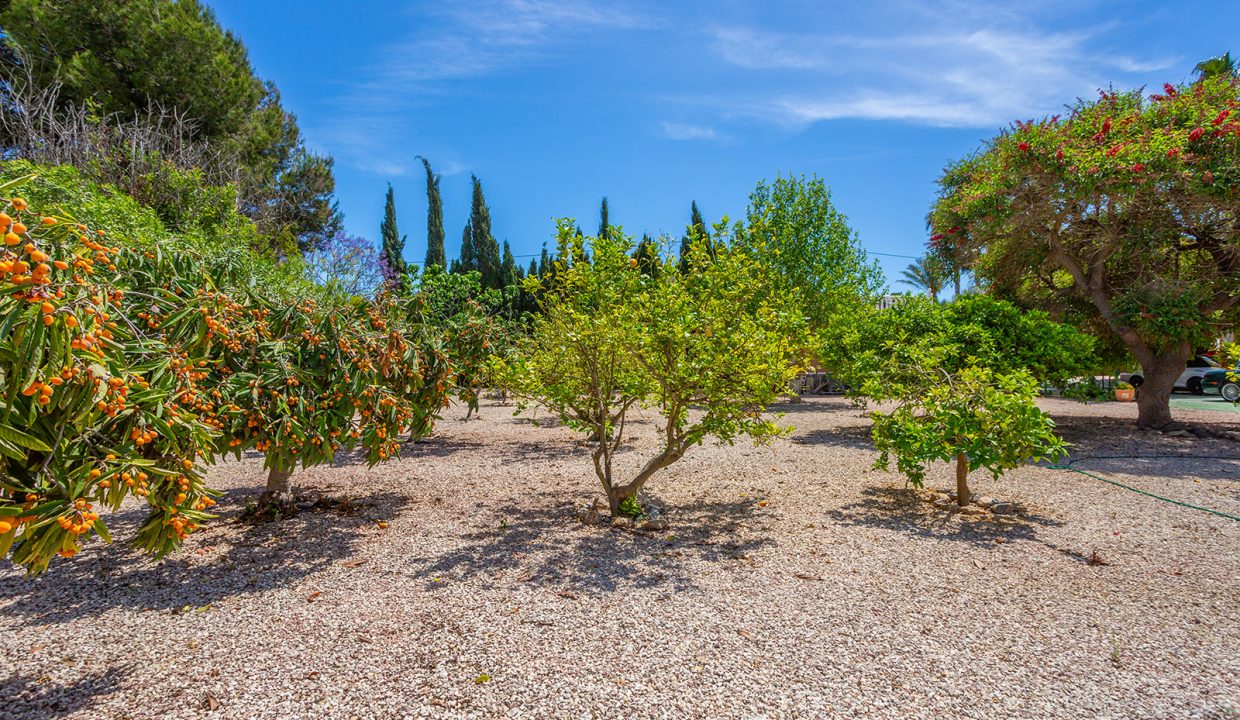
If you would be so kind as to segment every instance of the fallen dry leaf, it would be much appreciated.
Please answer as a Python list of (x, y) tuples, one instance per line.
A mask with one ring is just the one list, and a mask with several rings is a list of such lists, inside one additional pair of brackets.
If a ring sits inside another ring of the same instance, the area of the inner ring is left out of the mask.
[(818, 581), (822, 581), (824, 579), (820, 576), (816, 576), (797, 572), (799, 573), (795, 573), (795, 577), (806, 580)]
[(221, 707), (220, 701), (209, 691), (205, 691), (204, 698), (203, 707), (210, 711), (214, 711)]
[(360, 566), (368, 562), (364, 559), (360, 559), (347, 562), (343, 564), (344, 567), (351, 568)]
[(558, 596), (563, 598), (575, 600), (579, 597), (575, 592), (564, 590), (557, 593)]
[(322, 594), (321, 591), (315, 591), (307, 596), (306, 600), (311, 603)]

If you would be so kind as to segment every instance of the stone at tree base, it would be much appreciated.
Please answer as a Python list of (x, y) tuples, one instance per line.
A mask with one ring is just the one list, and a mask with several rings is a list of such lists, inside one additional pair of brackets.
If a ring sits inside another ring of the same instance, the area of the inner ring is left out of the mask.
[(990, 506), (990, 511), (995, 514), (1001, 514), (1006, 515), (1015, 513), (1015, 508), (1011, 503), (1003, 502), (996, 502)]
[(631, 526), (632, 522), (630, 518), (623, 516), (613, 516), (610, 523), (612, 527), (627, 527)]
[(668, 530), (669, 524), (666, 518), (658, 517), (645, 522), (641, 527), (641, 529), (651, 531), (659, 531)]
[(960, 508), (960, 512), (965, 515), (980, 515), (987, 514), (987, 509), (975, 504), (971, 504)]

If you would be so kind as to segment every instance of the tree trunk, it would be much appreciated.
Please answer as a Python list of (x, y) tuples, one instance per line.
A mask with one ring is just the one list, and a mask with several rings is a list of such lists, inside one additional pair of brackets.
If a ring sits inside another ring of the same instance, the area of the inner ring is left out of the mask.
[(1190, 350), (1177, 349), (1149, 357), (1142, 362), (1143, 382), (1137, 390), (1138, 418), (1137, 423), (1139, 428), (1162, 429), (1173, 423), (1169, 402), (1175, 382), (1185, 369)]
[(292, 504), (293, 497), (289, 480), (293, 470), (286, 470), (273, 467), (270, 471), (265, 491), (260, 499), (260, 503), (285, 505)]
[(971, 503), (971, 492), (968, 485), (968, 477), (969, 467), (967, 455), (963, 453), (958, 453), (956, 457), (956, 485), (957, 503), (959, 507), (965, 507)]
[(621, 503), (628, 498), (636, 495), (636, 490), (633, 490), (631, 484), (619, 487), (612, 487), (607, 489), (607, 493), (610, 513), (614, 517), (618, 516)]

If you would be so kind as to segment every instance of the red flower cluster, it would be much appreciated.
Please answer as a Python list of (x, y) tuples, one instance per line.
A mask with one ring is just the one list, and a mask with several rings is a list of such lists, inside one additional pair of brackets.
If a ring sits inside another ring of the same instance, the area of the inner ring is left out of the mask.
[(1022, 141), (1018, 145), (1019, 150), (1023, 152), (1029, 152), (1031, 148), (1030, 143)]
[(1198, 127), (1190, 131), (1189, 138), (1192, 141), (1197, 141), (1203, 136), (1204, 132), (1203, 128)]

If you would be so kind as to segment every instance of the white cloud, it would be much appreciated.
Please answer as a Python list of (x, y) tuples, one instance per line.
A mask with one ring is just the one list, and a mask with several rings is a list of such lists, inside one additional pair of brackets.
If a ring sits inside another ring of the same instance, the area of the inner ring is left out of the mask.
[(750, 26), (711, 28), (708, 41), (716, 56), (742, 73), (762, 79), (758, 89), (715, 103), (731, 114), (749, 115), (793, 128), (822, 120), (844, 118), (891, 120), (939, 126), (997, 126), (1012, 120), (1054, 113), (1068, 98), (1087, 95), (1121, 75), (1153, 72), (1171, 66), (1175, 59), (1111, 56), (1092, 47), (1095, 37), (1082, 32), (1053, 32), (1041, 29), (1029, 18), (1014, 17), (1010, 10), (992, 10), (987, 4), (954, 3), (955, 13), (917, 13), (903, 26), (876, 24), (868, 31), (863, 27), (817, 32), (776, 32)]
[(423, 28), (387, 49), (379, 81), (390, 87), (391, 82), (417, 83), (473, 77), (512, 69), (547, 57), (555, 48), (567, 46), (597, 30), (627, 30), (646, 26), (650, 21), (643, 16), (591, 0), (476, 0), (449, 3), (446, 9), (418, 22)]
[(664, 122), (661, 125), (664, 137), (672, 140), (683, 141), (709, 141), (723, 139), (722, 135), (712, 127), (689, 124)]

